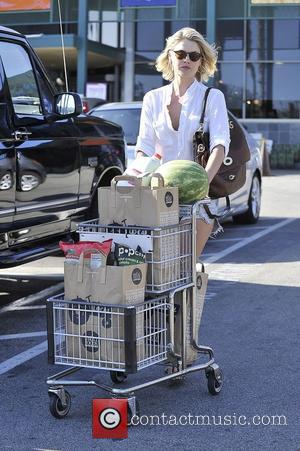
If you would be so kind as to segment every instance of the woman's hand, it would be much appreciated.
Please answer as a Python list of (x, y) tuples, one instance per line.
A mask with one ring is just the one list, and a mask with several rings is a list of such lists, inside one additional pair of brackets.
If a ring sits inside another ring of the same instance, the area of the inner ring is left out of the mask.
[(136, 158), (138, 158), (146, 156), (146, 155), (143, 151), (139, 150), (136, 152)]
[(210, 184), (221, 166), (225, 156), (225, 149), (223, 145), (216, 145), (218, 146), (214, 147), (210, 155), (206, 166), (205, 169), (207, 173), (209, 182)]

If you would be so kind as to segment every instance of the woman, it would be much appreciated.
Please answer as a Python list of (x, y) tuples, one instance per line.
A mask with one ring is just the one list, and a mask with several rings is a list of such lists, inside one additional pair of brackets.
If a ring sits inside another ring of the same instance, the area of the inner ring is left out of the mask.
[[(217, 53), (214, 47), (207, 42), (200, 33), (191, 28), (182, 28), (167, 39), (165, 48), (156, 60), (156, 70), (162, 73), (163, 78), (171, 82), (167, 85), (150, 91), (144, 95), (139, 134), (136, 147), (136, 156), (146, 155), (150, 156), (158, 152), (162, 158), (162, 163), (176, 159), (193, 160), (192, 140), (199, 123), (206, 86), (202, 82), (207, 80), (216, 72)], [(204, 130), (210, 130), (210, 148), (211, 154), (205, 169), (208, 175), (209, 183), (213, 179), (228, 152), (230, 139), (227, 112), (224, 96), (222, 92), (213, 88), (209, 93), (204, 124)], [(199, 257), (213, 229), (214, 220), (209, 218), (201, 206), (197, 222), (197, 254)], [(211, 213), (216, 213), (217, 207), (217, 200), (213, 200), (210, 206)]]

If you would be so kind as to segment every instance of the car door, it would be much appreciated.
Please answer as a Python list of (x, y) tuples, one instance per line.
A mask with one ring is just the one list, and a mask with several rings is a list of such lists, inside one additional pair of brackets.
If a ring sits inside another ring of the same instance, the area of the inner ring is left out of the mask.
[(53, 95), (40, 72), (39, 66), (26, 46), (16, 42), (0, 41), (0, 50), (10, 94), (12, 117), (16, 156), (16, 213), (14, 218), (15, 228), (22, 228), (24, 222), (29, 220), (33, 227), (21, 233), (20, 240), (26, 240), (26, 234), (34, 235), (34, 226), (39, 226), (43, 223), (54, 223), (54, 233), (65, 231), (68, 226), (68, 218), (76, 209), (78, 201), (79, 177), (79, 149), (77, 131), (71, 118), (56, 120), (47, 120), (47, 111), (51, 110), (53, 102)]
[(5, 85), (5, 77), (2, 62), (0, 57), (0, 248), (7, 246), (7, 231), (10, 229), (15, 210), (15, 150), (9, 121)]

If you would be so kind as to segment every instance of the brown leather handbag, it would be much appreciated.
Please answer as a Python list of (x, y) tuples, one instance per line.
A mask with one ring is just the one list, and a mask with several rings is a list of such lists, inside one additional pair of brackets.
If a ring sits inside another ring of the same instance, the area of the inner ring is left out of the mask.
[[(222, 164), (218, 172), (210, 184), (209, 191), (209, 196), (214, 199), (225, 197), (237, 191), (245, 184), (246, 178), (246, 162), (250, 160), (250, 151), (244, 134), (242, 130), (234, 120), (229, 120), (230, 136), (230, 142), (229, 153), (224, 159)], [(199, 127), (195, 133), (193, 139), (193, 146), (194, 160), (205, 168), (210, 155), (209, 144), (209, 132), (204, 132), (204, 120), (207, 101), (209, 93), (212, 88), (207, 88), (205, 93)]]

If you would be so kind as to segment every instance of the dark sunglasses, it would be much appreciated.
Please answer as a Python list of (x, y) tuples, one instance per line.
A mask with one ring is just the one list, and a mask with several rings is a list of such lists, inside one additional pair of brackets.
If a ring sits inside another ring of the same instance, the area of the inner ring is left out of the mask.
[(187, 56), (189, 56), (189, 58), (192, 62), (196, 62), (197, 61), (201, 58), (201, 54), (200, 53), (195, 51), (193, 52), (187, 52), (183, 50), (176, 50), (178, 51), (172, 50), (175, 54), (177, 59), (180, 60), (186, 59)]

